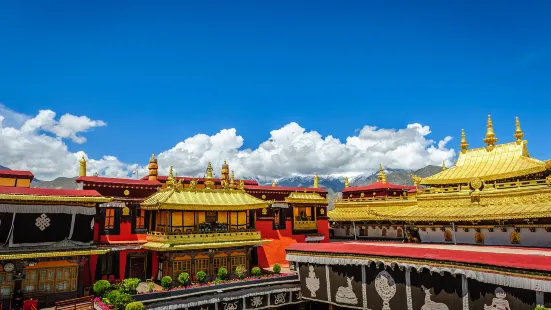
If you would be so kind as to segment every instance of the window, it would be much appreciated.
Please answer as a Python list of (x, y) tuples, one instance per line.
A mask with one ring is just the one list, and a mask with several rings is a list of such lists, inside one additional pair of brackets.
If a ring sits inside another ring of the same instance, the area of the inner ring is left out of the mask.
[(32, 269), (24, 270), (25, 276), (22, 287), (24, 292), (32, 292), (39, 291), (47, 293), (55, 293), (75, 291), (77, 290), (77, 267), (60, 267), (56, 268)]
[(191, 260), (189, 259), (185, 259), (183, 260), (175, 260), (173, 263), (173, 273), (172, 277), (175, 281), (178, 277), (182, 272), (186, 272), (191, 275)]
[(100, 270), (101, 275), (110, 275), (114, 274), (114, 265), (115, 261), (113, 253), (109, 253), (99, 256), (99, 261), (101, 268), (101, 272)]
[(217, 274), (218, 270), (218, 269), (222, 267), (227, 268), (227, 257), (223, 256), (219, 257), (214, 257), (214, 273)]
[(202, 258), (200, 259), (195, 259), (195, 269), (196, 273), (200, 271), (203, 271), (207, 273), (208, 276), (209, 271), (208, 273), (209, 259), (207, 258)]
[(136, 208), (136, 213), (135, 211), (136, 217), (135, 229), (145, 229), (145, 210), (139, 209), (141, 208)]
[(156, 213), (156, 221), (157, 225), (156, 230), (159, 232), (169, 232), (168, 228), (170, 223), (169, 219), (170, 213), (166, 211), (160, 211)]
[(236, 267), (241, 265), (242, 266), (246, 267), (246, 255), (243, 254), (243, 255), (232, 256), (230, 260), (231, 266), (231, 273), (235, 272)]
[(13, 274), (11, 271), (10, 273), (4, 272), (0, 272), (0, 296), (2, 296), (1, 300), (7, 298), (5, 297), (10, 297), (13, 292), (14, 281), (13, 280)]
[(207, 211), (205, 217), (205, 221), (206, 223), (210, 223), (217, 222), (218, 218), (217, 212)]
[(104, 229), (114, 229), (115, 225), (115, 209), (113, 208), (106, 208), (105, 210), (105, 214)]

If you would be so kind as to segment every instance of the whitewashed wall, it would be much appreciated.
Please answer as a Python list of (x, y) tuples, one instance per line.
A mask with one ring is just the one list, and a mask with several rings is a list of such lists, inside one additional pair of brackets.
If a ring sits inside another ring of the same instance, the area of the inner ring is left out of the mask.
[[(514, 230), (511, 226), (505, 233), (499, 228), (494, 228), (493, 232), (491, 232), (487, 229), (481, 229), (480, 231), (485, 237), (484, 244), (487, 245), (525, 246), (536, 247), (551, 247), (551, 232), (547, 232), (544, 228), (536, 228), (535, 232), (531, 232), (528, 228), (520, 228), (519, 234), (520, 236), (520, 244), (511, 244), (510, 237)], [(445, 241), (444, 232), (438, 227), (434, 232), (428, 227), (425, 232), (419, 229), (419, 234), (423, 243), (453, 243), (453, 241)], [(471, 228), (466, 232), (461, 228), (457, 228), (456, 235), (456, 239), (457, 243), (466, 244), (476, 244), (475, 238), (476, 230)], [(452, 232), (452, 226), (444, 228)]]
[[(356, 224), (356, 235), (359, 237), (363, 237), (365, 236), (360, 236), (360, 231), (362, 227), (368, 227), (368, 234), (366, 237), (371, 237), (384, 238), (382, 232), (383, 228), (376, 226), (374, 227), (370, 225)], [(352, 225), (350, 225), (349, 234), (346, 234), (347, 229), (343, 227), (341, 228), (334, 228), (334, 237), (354, 237), (354, 230)], [(395, 227), (389, 226), (391, 227), (384, 227), (386, 230), (386, 238), (398, 238), (398, 229), (402, 231), (402, 237), (406, 236), (405, 235), (405, 229), (402, 227), (398, 227), (396, 230)]]

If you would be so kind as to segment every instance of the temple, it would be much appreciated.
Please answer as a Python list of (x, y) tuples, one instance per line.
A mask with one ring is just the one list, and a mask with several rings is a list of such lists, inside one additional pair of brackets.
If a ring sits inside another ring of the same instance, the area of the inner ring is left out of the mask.
[[(409, 234), (409, 241), (424, 242), (500, 245), (515, 245), (545, 247), (551, 246), (551, 242), (547, 235), (551, 228), (551, 160), (544, 161), (533, 158), (529, 155), (526, 142), (517, 117), (513, 142), (498, 144), (491, 120), (488, 116), (485, 147), (469, 149), (464, 130), (462, 133), (461, 150), (454, 166), (449, 168), (443, 167), (442, 171), (432, 176), (424, 178), (413, 176), (414, 186), (400, 195), (386, 195), (379, 201), (376, 194), (372, 197), (348, 195), (348, 189), (343, 190), (343, 198), (336, 201), (336, 209), (328, 213), (331, 219), (337, 223), (335, 235), (340, 227), (349, 227), (352, 222), (367, 227), (380, 227), (382, 236), (382, 228), (403, 226)], [(361, 236), (362, 232), (356, 227), (357, 235)], [(379, 182), (369, 185), (379, 187)]]

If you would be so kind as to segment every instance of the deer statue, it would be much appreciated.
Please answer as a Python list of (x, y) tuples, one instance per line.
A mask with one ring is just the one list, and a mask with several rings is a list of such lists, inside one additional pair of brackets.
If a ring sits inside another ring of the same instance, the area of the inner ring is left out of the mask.
[(430, 289), (428, 289), (423, 286), (421, 286), (425, 293), (425, 302), (423, 306), (422, 305), (421, 310), (449, 310), (449, 308), (443, 303), (439, 303), (435, 302), (430, 299), (431, 296)]

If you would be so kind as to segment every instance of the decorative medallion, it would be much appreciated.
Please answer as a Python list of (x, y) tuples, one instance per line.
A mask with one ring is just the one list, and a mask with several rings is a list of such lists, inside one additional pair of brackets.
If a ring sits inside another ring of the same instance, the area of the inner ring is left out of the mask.
[(7, 272), (11, 272), (15, 269), (15, 265), (12, 263), (6, 263), (4, 266), (4, 271)]
[(510, 234), (510, 240), (511, 244), (520, 244), (520, 239), (521, 241), (520, 234), (518, 232), (514, 231)]
[(267, 209), (265, 208), (262, 209), (262, 214), (265, 215), (267, 214)]
[(393, 298), (396, 293), (396, 286), (395, 281), (390, 274), (386, 271), (381, 271), (375, 279), (375, 288), (377, 292), (383, 301), (383, 305), (382, 310), (391, 310), (389, 305), (389, 301)]
[(551, 175), (547, 177), (546, 178), (546, 184), (551, 186)]
[(366, 195), (362, 192), (361, 194), (360, 194), (361, 199), (362, 198)]
[(320, 209), (320, 214), (323, 215), (324, 215), (325, 212), (323, 208)]
[(262, 306), (263, 302), (263, 296), (253, 296), (251, 300), (251, 305), (256, 308)]
[(35, 224), (41, 231), (43, 231), (50, 226), (50, 222), (51, 222), (50, 218), (45, 214), (44, 213), (36, 219)]
[(471, 180), (470, 185), (475, 191), (479, 191), (482, 187), (483, 183), (479, 178), (473, 178), (475, 179)]
[(347, 285), (346, 287), (342, 286), (338, 288), (335, 298), (336, 301), (340, 303), (346, 304), (355, 305), (358, 303), (358, 299), (353, 291), (352, 286), (352, 277), (347, 277)]
[(124, 216), (128, 216), (130, 214), (130, 210), (129, 208), (125, 206), (122, 210), (122, 215)]
[(262, 199), (266, 199), (266, 195), (262, 195), (262, 197), (261, 195)]
[(448, 306), (446, 304), (442, 303), (435, 302), (430, 299), (431, 296), (430, 289), (428, 289), (423, 286), (421, 286), (421, 287), (425, 293), (424, 305), (420, 309), (427, 310), (449, 310)]
[(475, 242), (478, 244), (484, 244), (485, 237), (483, 233), (481, 232), (477, 232), (475, 235)]
[(284, 304), (286, 302), (285, 300), (286, 294), (285, 292), (281, 292), (276, 295), (275, 294), (274, 305)]
[(315, 270), (314, 272), (314, 268), (311, 264), (309, 267), (309, 275), (306, 279), (306, 286), (310, 292), (312, 297), (316, 297), (316, 292), (319, 290), (320, 286), (320, 279), (316, 277)]
[(124, 189), (124, 195), (127, 196), (131, 193), (130, 192), (127, 188), (125, 191)]

